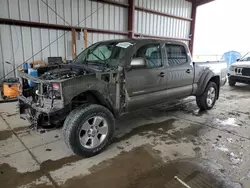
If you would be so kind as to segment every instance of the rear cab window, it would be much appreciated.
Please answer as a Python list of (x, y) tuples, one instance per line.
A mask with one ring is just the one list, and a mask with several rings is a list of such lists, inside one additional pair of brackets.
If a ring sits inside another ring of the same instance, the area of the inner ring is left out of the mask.
[(166, 49), (168, 65), (171, 66), (176, 66), (184, 64), (188, 62), (188, 59), (187, 52), (184, 46), (179, 44), (166, 44)]

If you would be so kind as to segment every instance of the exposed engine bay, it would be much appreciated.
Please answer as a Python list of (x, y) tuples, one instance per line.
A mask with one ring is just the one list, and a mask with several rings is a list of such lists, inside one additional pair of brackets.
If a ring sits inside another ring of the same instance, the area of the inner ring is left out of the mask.
[(37, 98), (40, 97), (51, 99), (53, 99), (60, 98), (60, 94), (61, 80), (65, 80), (90, 73), (90, 71), (85, 70), (82, 66), (81, 68), (67, 65), (51, 65), (53, 66), (40, 67), (35, 69), (37, 72), (37, 78), (43, 82), (41, 83), (36, 83), (31, 81), (27, 78), (22, 78), (22, 94), (26, 97), (32, 97), (32, 101), (37, 101)]
[[(83, 67), (74, 66), (68, 65), (50, 65), (52, 66), (40, 67), (35, 69), (37, 72), (37, 77), (33, 77), (32, 79), (29, 79), (30, 75), (24, 72), (22, 73), (26, 76), (21, 76), (22, 95), (18, 97), (20, 98), (20, 113), (30, 116), (25, 118), (35, 122), (36, 125), (38, 120), (39, 121), (48, 123), (43, 126), (53, 126), (50, 124), (56, 121), (61, 122), (60, 118), (53, 120), (49, 114), (53, 113), (54, 110), (59, 115), (52, 117), (63, 117), (61, 113), (66, 113), (71, 109), (63, 106), (62, 96), (61, 83), (66, 80), (79, 76), (88, 75), (86, 74), (91, 74), (92, 70), (87, 70)], [(63, 109), (63, 111), (59, 111), (58, 113), (58, 109)], [(37, 83), (34, 79), (40, 80)], [(29, 107), (32, 106), (32, 108)]]
[(72, 67), (68, 65), (59, 65), (55, 66), (41, 67), (37, 69), (38, 73), (38, 77), (44, 80), (54, 80), (58, 79), (59, 80), (66, 79), (74, 77), (81, 75), (84, 75), (88, 73), (90, 71), (87, 71), (83, 68), (76, 67)]

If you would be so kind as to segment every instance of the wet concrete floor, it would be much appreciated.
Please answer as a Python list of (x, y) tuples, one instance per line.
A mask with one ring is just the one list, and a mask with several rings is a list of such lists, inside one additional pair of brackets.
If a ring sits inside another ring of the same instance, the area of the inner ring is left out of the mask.
[(54, 130), (41, 134), (27, 129), (28, 124), (25, 120), (20, 120), (15, 111), (15, 103), (0, 104), (0, 187), (17, 188), (33, 187), (46, 188), (63, 187), (67, 188), (90, 187), (148, 188), (152, 187), (185, 188), (183, 184), (175, 178), (175, 176), (192, 188), (242, 187), (250, 188), (250, 163), (249, 159), (250, 149), (250, 128), (249, 99), (250, 86), (240, 85), (234, 88), (227, 86), (222, 89), (220, 98), (213, 110), (206, 112), (199, 111), (192, 97), (176, 102), (163, 104), (138, 111), (127, 115), (118, 120), (115, 137), (111, 145), (102, 153), (94, 157), (84, 159), (74, 155), (64, 144), (60, 130)]

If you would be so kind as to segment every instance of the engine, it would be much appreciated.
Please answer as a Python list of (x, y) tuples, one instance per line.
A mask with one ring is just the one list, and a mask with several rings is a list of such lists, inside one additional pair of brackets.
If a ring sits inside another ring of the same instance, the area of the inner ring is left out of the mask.
[(86, 71), (82, 69), (66, 68), (57, 68), (46, 72), (40, 76), (41, 79), (48, 80), (58, 80), (67, 79), (81, 75), (84, 75), (88, 73)]

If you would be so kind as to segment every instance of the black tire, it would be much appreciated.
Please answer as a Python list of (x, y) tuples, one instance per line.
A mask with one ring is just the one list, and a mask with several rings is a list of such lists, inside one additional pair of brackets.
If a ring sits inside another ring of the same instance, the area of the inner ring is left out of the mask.
[[(218, 89), (217, 84), (213, 82), (209, 82), (204, 92), (201, 96), (196, 96), (196, 102), (198, 107), (202, 110), (208, 110), (212, 109), (217, 99), (218, 93)], [(208, 91), (212, 86), (215, 90), (215, 98), (212, 104), (210, 105), (208, 105), (207, 101)]]
[(236, 81), (229, 78), (229, 86), (235, 86), (236, 85)]
[[(94, 104), (85, 104), (75, 109), (69, 114), (64, 123), (63, 130), (63, 134), (66, 145), (77, 155), (85, 157), (90, 157), (98, 154), (104, 150), (108, 145), (113, 135), (115, 128), (115, 120), (113, 114), (106, 108), (100, 105)], [(87, 148), (83, 146), (80, 142), (80, 140), (79, 136), (83, 122), (89, 121), (88, 120), (92, 117), (96, 117), (94, 116), (99, 116), (103, 118), (104, 118), (107, 123), (108, 129), (107, 135), (103, 141), (102, 140), (101, 144), (94, 148)]]

